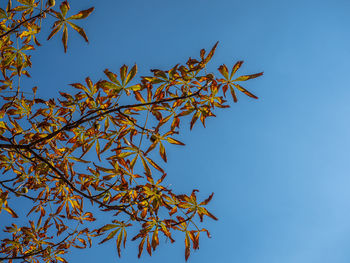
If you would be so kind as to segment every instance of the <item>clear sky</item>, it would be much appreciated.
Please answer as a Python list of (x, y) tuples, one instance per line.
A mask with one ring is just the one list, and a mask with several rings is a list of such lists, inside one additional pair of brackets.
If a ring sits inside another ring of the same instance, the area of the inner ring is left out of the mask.
[[(216, 112), (217, 118), (208, 119), (206, 130), (197, 124), (191, 133), (186, 126), (181, 138), (187, 147), (168, 147), (167, 181), (179, 193), (199, 189), (203, 195), (215, 194), (209, 208), (220, 220), (215, 222), (208, 219), (205, 225), (211, 232), (212, 238), (201, 238), (199, 251), (192, 254), (188, 262), (279, 263), (348, 263), (350, 259), (350, 104), (350, 2), (345, 0), (179, 0), (175, 1), (163, 0), (102, 0), (96, 1), (70, 0), (73, 12), (95, 6), (95, 11), (83, 24), (90, 41), (89, 46), (72, 31), (69, 36), (68, 53), (64, 54), (59, 35), (48, 43), (42, 38), (43, 47), (33, 54), (32, 80), (28, 81), (28, 91), (36, 84), (42, 97), (57, 97), (57, 90), (70, 91), (69, 83), (82, 82), (87, 75), (96, 80), (102, 78), (105, 67), (116, 72), (122, 64), (138, 64), (141, 76), (147, 74), (149, 69), (156, 68), (164, 69), (198, 55), (201, 48), (210, 49), (216, 41), (221, 41), (209, 68), (213, 73), (222, 62), (231, 67), (236, 60), (246, 61), (239, 73), (246, 74), (264, 71), (264, 76), (243, 84), (260, 98), (256, 101), (239, 93), (239, 102), (228, 109)], [(73, 250), (67, 258), (70, 263), (123, 262), (128, 263), (184, 262), (184, 241), (179, 236), (174, 244), (163, 243), (150, 258), (145, 252), (141, 260), (137, 259), (137, 244), (130, 241), (119, 260), (114, 241), (87, 250)]]

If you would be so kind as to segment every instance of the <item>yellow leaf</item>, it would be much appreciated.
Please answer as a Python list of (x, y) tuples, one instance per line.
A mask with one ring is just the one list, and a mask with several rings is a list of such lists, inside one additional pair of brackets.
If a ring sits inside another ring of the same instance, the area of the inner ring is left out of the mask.
[(169, 143), (180, 145), (185, 145), (185, 144), (177, 140), (170, 137), (168, 137), (167, 140)]
[(6, 125), (4, 121), (0, 121), (0, 128), (6, 129)]
[(60, 24), (55, 27), (53, 29), (49, 35), (47, 39), (48, 40), (49, 40), (62, 28), (62, 24)]
[(250, 97), (255, 98), (253, 99), (258, 99), (258, 97), (248, 91), (239, 85), (237, 84), (233, 84), (236, 88), (242, 92)]
[(258, 73), (250, 75), (245, 75), (241, 76), (234, 80), (235, 81), (245, 81), (251, 79), (256, 78), (264, 74), (262, 73), (264, 72), (259, 72), (261, 73)]
[(70, 8), (69, 4), (66, 0), (62, 2), (60, 6), (60, 9), (62, 13), (63, 17), (65, 17), (67, 13)]
[(159, 151), (160, 155), (165, 162), (167, 162), (167, 159), (165, 149), (162, 143), (160, 141), (159, 144), (159, 148), (160, 146)]
[(75, 15), (72, 16), (68, 18), (68, 20), (72, 20), (83, 19), (87, 17), (93, 12), (94, 8), (95, 7), (92, 7), (86, 10), (81, 11)]
[(120, 68), (120, 75), (122, 82), (123, 86), (125, 84), (125, 80), (127, 71), (128, 70), (128, 66), (124, 65)]
[(84, 29), (80, 27), (73, 23), (69, 22), (67, 23), (76, 31), (84, 38), (86, 42), (90, 42), (88, 40), (88, 38), (84, 30), (82, 30)]
[(135, 76), (137, 72), (137, 65), (135, 64), (132, 68), (128, 74), (126, 79), (125, 84), (128, 84)]
[(18, 218), (18, 215), (14, 212), (15, 211), (10, 208), (11, 207), (5, 206), (7, 207), (3, 207), (1, 208), (11, 214), (12, 217), (14, 218)]

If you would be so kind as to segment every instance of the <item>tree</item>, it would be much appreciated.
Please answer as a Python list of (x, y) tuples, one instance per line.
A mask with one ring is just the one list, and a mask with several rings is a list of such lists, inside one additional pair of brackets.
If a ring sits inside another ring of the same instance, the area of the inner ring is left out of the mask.
[[(72, 247), (85, 248), (97, 237), (102, 243), (115, 238), (119, 257), (127, 239), (127, 234), (131, 228), (137, 229), (138, 234), (130, 239), (138, 242), (139, 258), (145, 248), (150, 255), (158, 247), (160, 235), (174, 243), (172, 235), (176, 231), (184, 233), (186, 261), (190, 254), (190, 248), (198, 249), (200, 233), (210, 236), (208, 230), (198, 226), (198, 221), (202, 222), (205, 216), (217, 220), (206, 208), (214, 194), (203, 200), (197, 200), (195, 189), (189, 194), (177, 194), (163, 183), (167, 174), (156, 160), (158, 153), (163, 161), (168, 161), (165, 149), (166, 144), (185, 145), (176, 138), (179, 133), (181, 120), (190, 119), (190, 130), (199, 119), (204, 127), (206, 118), (215, 116), (213, 112), (214, 108), (227, 108), (225, 97), (228, 90), (237, 103), (236, 89), (253, 98), (258, 98), (237, 83), (261, 76), (262, 73), (235, 77), (243, 62), (239, 61), (229, 70), (225, 64), (218, 68), (220, 76), (206, 73), (206, 66), (214, 55), (217, 44), (207, 53), (201, 49), (199, 59), (190, 59), (183, 65), (177, 65), (168, 70), (151, 69), (152, 76), (141, 77), (139, 83), (135, 79), (138, 66), (122, 66), (117, 74), (105, 69), (106, 79), (93, 82), (88, 76), (83, 83), (73, 83), (71, 94), (60, 92), (60, 98), (45, 100), (38, 98), (36, 86), (29, 95), (21, 91), (20, 80), (22, 76), (30, 77), (28, 70), (32, 65), (28, 51), (34, 51), (40, 44), (37, 38), (42, 24), (54, 20), (48, 40), (62, 30), (63, 51), (67, 52), (68, 28), (72, 28), (88, 41), (85, 31), (72, 21), (87, 18), (93, 11), (93, 7), (68, 17), (70, 7), (67, 1), (62, 1), (58, 7), (53, 0), (47, 2), (31, 0), (17, 0), (15, 4), (8, 0), (7, 8), (0, 10), (1, 89), (2, 97), (0, 112), (0, 168), (2, 172), (0, 183), (0, 209), (17, 219), (16, 204), (28, 200), (27, 216), (21, 216), (21, 221), (4, 226), (0, 249), (0, 260), (9, 262), (20, 259), (30, 262), (67, 262), (62, 256)], [(91, 227), (88, 223), (96, 220), (94, 213), (97, 209), (110, 216), (97, 219), (99, 227)]]

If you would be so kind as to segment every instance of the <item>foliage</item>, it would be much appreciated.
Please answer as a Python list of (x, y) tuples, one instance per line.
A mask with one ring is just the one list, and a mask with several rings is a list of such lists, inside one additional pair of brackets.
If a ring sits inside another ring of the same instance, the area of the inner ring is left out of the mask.
[[(54, 20), (49, 40), (61, 30), (65, 53), (67, 49), (69, 27), (75, 30), (87, 41), (86, 31), (71, 21), (87, 18), (92, 12), (93, 8), (68, 16), (70, 5), (64, 0), (58, 7), (53, 0), (46, 2), (31, 0), (17, 0), (16, 4), (9, 0), (6, 9), (0, 9), (1, 90), (3, 95), (0, 110), (0, 168), (2, 173), (0, 183), (0, 210), (16, 219), (21, 212), (21, 219), (3, 227), (3, 237), (0, 247), (0, 260), (11, 262), (17, 258), (29, 262), (66, 262), (63, 256), (71, 247), (84, 248), (91, 245), (92, 239), (99, 238), (101, 244), (114, 238), (119, 256), (128, 239), (127, 235), (132, 229), (138, 233), (130, 239), (138, 241), (139, 258), (145, 247), (150, 256), (159, 244), (160, 235), (174, 243), (173, 232), (182, 232), (185, 240), (185, 258), (189, 258), (191, 246), (194, 250), (199, 248), (199, 236), (205, 234), (209, 236), (208, 230), (198, 226), (198, 221), (202, 222), (205, 216), (217, 220), (206, 208), (213, 195), (204, 200), (197, 200), (196, 189), (190, 194), (176, 194), (164, 184), (166, 173), (157, 160), (156, 151), (166, 163), (167, 157), (165, 148), (168, 144), (185, 145), (175, 137), (179, 134), (180, 122), (189, 117), (191, 130), (198, 119), (204, 126), (206, 118), (214, 116), (213, 109), (229, 107), (224, 98), (229, 88), (234, 101), (237, 102), (236, 89), (253, 98), (257, 98), (237, 83), (261, 76), (262, 73), (236, 77), (236, 72), (242, 65), (242, 61), (237, 62), (230, 72), (226, 65), (219, 66), (220, 77), (216, 77), (212, 74), (206, 74), (206, 66), (214, 54), (217, 44), (207, 53), (201, 49), (199, 59), (189, 59), (185, 65), (177, 65), (168, 70), (152, 70), (152, 76), (142, 77), (136, 82), (137, 66), (122, 66), (117, 74), (107, 69), (103, 72), (107, 78), (94, 83), (88, 76), (83, 83), (70, 84), (74, 90), (69, 94), (60, 91), (60, 98), (44, 100), (37, 96), (35, 87), (32, 94), (26, 95), (20, 89), (20, 79), (23, 75), (29, 77), (28, 69), (32, 66), (30, 53), (40, 45), (38, 38), (42, 24)], [(26, 198), (28, 211), (17, 211), (16, 206)], [(95, 221), (95, 211), (109, 215)], [(135, 102), (129, 104), (122, 104), (126, 97)]]

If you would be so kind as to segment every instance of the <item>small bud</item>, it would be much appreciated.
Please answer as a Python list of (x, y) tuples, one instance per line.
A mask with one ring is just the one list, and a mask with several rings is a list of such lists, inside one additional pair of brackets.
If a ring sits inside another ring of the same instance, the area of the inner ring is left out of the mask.
[(49, 0), (48, 3), (49, 7), (51, 7), (55, 6), (55, 0)]
[(93, 127), (95, 130), (99, 130), (100, 128), (100, 124), (97, 122), (96, 121), (93, 125)]
[(215, 75), (211, 73), (206, 76), (208, 80), (213, 80), (215, 76), (213, 76)]
[(20, 192), (24, 194), (28, 193), (28, 188), (26, 187), (22, 187), (24, 188), (21, 188)]
[(150, 139), (153, 143), (157, 138), (155, 135), (152, 135)]

